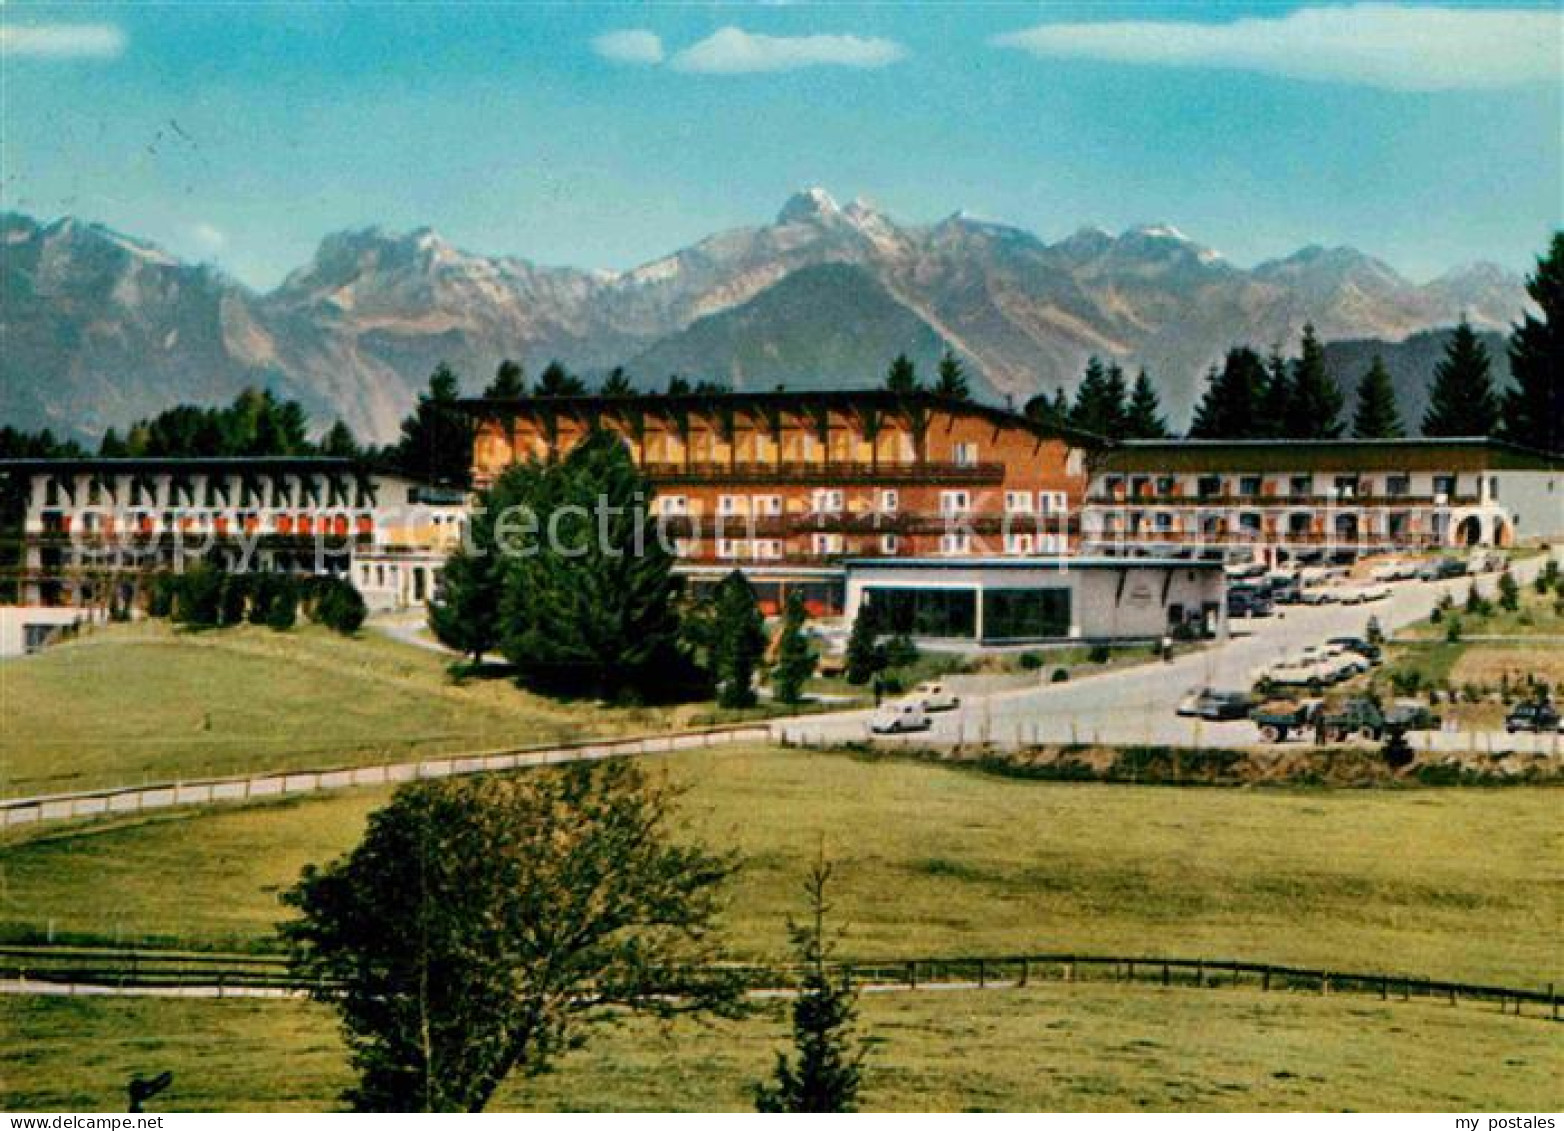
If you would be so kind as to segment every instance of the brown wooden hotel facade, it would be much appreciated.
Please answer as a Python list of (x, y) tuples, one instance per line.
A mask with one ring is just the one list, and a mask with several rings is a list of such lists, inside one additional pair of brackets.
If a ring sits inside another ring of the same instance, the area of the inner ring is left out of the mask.
[(656, 504), (686, 572), (697, 574), (743, 567), (762, 588), (762, 598), (776, 599), (775, 582), (812, 585), (812, 603), (830, 609), (840, 601), (842, 561), (855, 557), (895, 558), (1068, 554), (1077, 547), (1079, 520), (1097, 446), (1090, 437), (1062, 432), (1010, 411), (926, 393), (854, 391), (598, 396), (466, 401), (464, 407), (476, 420), (473, 481), (481, 489), (516, 462), (557, 459), (597, 427), (619, 435), (656, 491)]

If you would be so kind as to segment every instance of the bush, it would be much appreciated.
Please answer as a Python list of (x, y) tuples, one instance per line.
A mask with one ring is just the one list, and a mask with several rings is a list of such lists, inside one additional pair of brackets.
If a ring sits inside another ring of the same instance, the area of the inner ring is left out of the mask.
[(299, 587), (291, 576), (280, 574), (269, 574), (264, 616), (267, 626), (278, 631), (290, 630), (296, 623), (299, 598)]
[(205, 563), (196, 563), (176, 578), (173, 619), (178, 623), (193, 627), (213, 627), (221, 623), (224, 571)]
[(253, 588), (251, 574), (224, 573), (222, 582), (219, 615), (219, 624), (224, 627), (232, 626), (243, 622), (246, 618), (246, 612), (251, 600)]
[(1019, 657), (1018, 662), (1021, 671), (1035, 671), (1040, 670), (1044, 663), (1044, 658), (1040, 653), (1030, 651), (1022, 653)]
[(1105, 644), (1099, 643), (1091, 646), (1088, 653), (1088, 662), (1095, 664), (1105, 664), (1110, 661), (1112, 653), (1111, 648)]
[(919, 660), (919, 651), (911, 639), (903, 633), (889, 638), (883, 646), (884, 663), (886, 667), (899, 668), (909, 667)]
[(1445, 636), (1448, 643), (1456, 643), (1460, 641), (1462, 632), (1462, 627), (1460, 619), (1452, 616), (1447, 623)]
[(1059, 667), (1054, 669), (1050, 678), (1050, 682), (1055, 683), (1067, 682), (1070, 678), (1069, 671), (1065, 668)]
[(1391, 769), (1400, 770), (1411, 764), (1415, 759), (1415, 754), (1402, 728), (1394, 727), (1389, 730), (1387, 738), (1382, 747), (1382, 756), (1385, 762)]
[(161, 572), (154, 575), (149, 582), (146, 610), (149, 617), (166, 618), (173, 616), (178, 588), (178, 579), (171, 573)]
[(361, 595), (348, 581), (334, 577), (317, 578), (315, 587), (317, 594), (311, 615), (316, 622), (322, 624), (343, 635), (353, 635), (362, 625), (368, 613)]

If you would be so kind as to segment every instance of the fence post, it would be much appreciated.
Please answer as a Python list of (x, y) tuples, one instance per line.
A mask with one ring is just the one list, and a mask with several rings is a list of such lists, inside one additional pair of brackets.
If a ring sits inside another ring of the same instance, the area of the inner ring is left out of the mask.
[(1457, 996), (1454, 984), (1449, 985), (1449, 1003), (1453, 1008), (1457, 1003)]
[(1075, 961), (1073, 957), (1066, 962), (1066, 976), (1065, 980), (1072, 983), (1075, 979)]
[(986, 961), (983, 959), (979, 959), (977, 965), (977, 980), (980, 989), (986, 987)]
[(1262, 981), (1262, 992), (1269, 992), (1271, 980), (1271, 969), (1268, 965), (1263, 968)]
[(1135, 981), (1135, 962), (1131, 960), (1128, 964), (1127, 973), (1127, 980), (1131, 982)]
[(1205, 964), (1203, 958), (1197, 961), (1197, 986), (1200, 988), (1205, 988), (1206, 982)]
[(1330, 991), (1330, 973), (1322, 970), (1320, 978), (1320, 994), (1327, 995)]
[(1388, 1000), (1388, 977), (1382, 977), (1380, 983), (1380, 1000)]
[(1169, 962), (1163, 961), (1162, 968), (1161, 982), (1164, 987), (1170, 986), (1170, 971)]
[(1029, 959), (1023, 958), (1021, 962), (1019, 985), (1023, 987), (1029, 984)]
[(1559, 1020), (1559, 1006), (1554, 983), (1550, 982), (1548, 988), (1551, 1013), (1552, 1019), (1556, 1021)]
[(909, 989), (916, 989), (917, 984), (916, 973), (916, 962), (912, 961), (907, 964), (907, 980)]

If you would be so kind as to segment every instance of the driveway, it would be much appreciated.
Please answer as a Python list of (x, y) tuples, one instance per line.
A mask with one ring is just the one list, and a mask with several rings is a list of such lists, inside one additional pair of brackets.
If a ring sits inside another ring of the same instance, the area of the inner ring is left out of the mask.
[[(1163, 664), (1150, 664), (1060, 684), (1046, 684), (965, 699), (960, 709), (935, 715), (931, 730), (911, 736), (881, 740), (944, 744), (987, 741), (1001, 746), (1040, 743), (1091, 743), (1242, 747), (1260, 745), (1256, 727), (1247, 721), (1215, 723), (1179, 718), (1174, 712), (1179, 699), (1196, 687), (1247, 688), (1250, 674), (1262, 664), (1335, 636), (1364, 636), (1369, 617), (1377, 617), (1386, 634), (1428, 616), (1444, 592), (1463, 600), (1471, 577), (1436, 583), (1411, 581), (1392, 584), (1390, 598), (1363, 606), (1288, 606), (1282, 615), (1235, 623), (1229, 639)], [(1456, 751), (1522, 750), (1557, 754), (1564, 746), (1564, 737), (1496, 734), (1446, 733), (1412, 735), (1416, 748)], [(818, 743), (864, 739), (869, 710), (790, 720), (778, 726), (790, 739)], [(1514, 566), (1516, 579), (1526, 584), (1541, 568), (1541, 557)], [(1479, 589), (1492, 593), (1498, 574), (1477, 578)]]

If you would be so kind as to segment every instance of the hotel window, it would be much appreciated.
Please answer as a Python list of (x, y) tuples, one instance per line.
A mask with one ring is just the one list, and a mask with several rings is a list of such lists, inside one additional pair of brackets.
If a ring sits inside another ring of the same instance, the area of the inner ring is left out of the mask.
[(45, 494), (45, 506), (55, 507), (60, 505), (60, 496), (61, 494), (59, 481), (52, 478), (46, 481)]
[(1199, 478), (1197, 485), (1197, 493), (1202, 498), (1210, 498), (1222, 495), (1222, 479), (1217, 476), (1204, 476)]
[(688, 514), (688, 497), (679, 495), (657, 496), (656, 503), (657, 514), (661, 516), (683, 516)]
[(100, 481), (95, 478), (89, 482), (87, 498), (87, 504), (91, 506), (101, 505), (103, 494), (103, 487)]
[(1491, 476), (1489, 480), (1489, 499), (1496, 502), (1499, 498), (1500, 486), (1500, 479), (1496, 476)]
[(773, 516), (778, 516), (782, 514), (782, 500), (780, 495), (763, 495), (754, 497), (753, 501), (754, 513), (758, 515)]
[(954, 444), (954, 462), (960, 466), (974, 466), (978, 461), (978, 448), (976, 443), (968, 442)]
[(844, 501), (844, 492), (839, 489), (816, 489), (812, 495), (812, 510), (816, 513), (838, 513), (843, 509)]
[(1289, 483), (1289, 494), (1296, 497), (1308, 496), (1313, 493), (1313, 483), (1312, 476), (1305, 475), (1291, 476)]
[(1027, 555), (1032, 554), (1034, 549), (1034, 542), (1032, 534), (1008, 534), (1006, 538), (1006, 550), (1008, 554)]
[(893, 513), (897, 511), (899, 506), (899, 491), (895, 489), (882, 489), (879, 493), (879, 510), (884, 513)]
[(899, 540), (897, 535), (893, 534), (886, 534), (881, 537), (880, 542), (880, 549), (883, 554), (892, 555), (897, 554), (899, 550)]
[(754, 557), (761, 560), (776, 560), (782, 557), (782, 544), (779, 540), (771, 539), (765, 539), (754, 542)]
[(1351, 499), (1356, 497), (1359, 490), (1359, 478), (1355, 476), (1336, 476), (1333, 484), (1337, 497), (1341, 499)]
[(1066, 458), (1066, 474), (1076, 478), (1084, 473), (1084, 452), (1079, 449), (1070, 449)]
[(743, 543), (737, 540), (727, 539), (717, 539), (716, 544), (717, 557), (721, 559), (733, 559), (741, 556)]
[(1160, 476), (1156, 482), (1156, 491), (1158, 495), (1165, 496), (1171, 496), (1174, 492), (1176, 484), (1175, 477), (1169, 476)]
[(724, 516), (737, 515), (743, 513), (742, 502), (744, 497), (732, 495), (721, 495), (718, 502), (718, 514)]
[(1039, 512), (1046, 515), (1063, 513), (1067, 508), (1066, 493), (1061, 491), (1046, 491), (1039, 493)]
[(1257, 496), (1261, 494), (1262, 486), (1262, 476), (1244, 476), (1239, 479), (1239, 494), (1243, 496)]
[(1159, 511), (1154, 514), (1154, 526), (1158, 531), (1167, 532), (1173, 529), (1172, 515), (1163, 511)]
[(947, 555), (962, 555), (970, 552), (970, 536), (964, 533), (947, 533), (941, 537), (941, 553)]
[(1031, 492), (1019, 491), (1007, 491), (1005, 495), (1005, 508), (1008, 513), (1028, 513), (1031, 509)]
[(1447, 500), (1456, 493), (1457, 476), (1453, 475), (1435, 475), (1433, 479), (1433, 491), (1436, 496), (1445, 496)]
[(843, 550), (843, 535), (831, 533), (814, 533), (812, 540), (813, 552), (818, 555), (840, 554)]
[(947, 490), (940, 493), (940, 514), (955, 514), (964, 513), (970, 509), (970, 493), (965, 490)]
[(1385, 490), (1387, 495), (1391, 497), (1404, 497), (1410, 494), (1410, 477), (1406, 475), (1392, 475), (1387, 477)]

